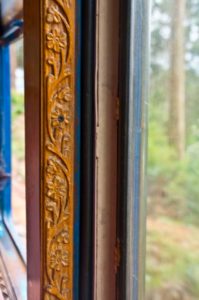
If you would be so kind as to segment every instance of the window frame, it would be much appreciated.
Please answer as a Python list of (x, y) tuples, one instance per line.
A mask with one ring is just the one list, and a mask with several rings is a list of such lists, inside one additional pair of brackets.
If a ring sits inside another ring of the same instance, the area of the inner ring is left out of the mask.
[(5, 185), (3, 189), (0, 193), (1, 200), (2, 206), (1, 208), (2, 220), (5, 226), (12, 238), (14, 243), (18, 250), (24, 262), (26, 262), (26, 246), (21, 242), (14, 225), (12, 219), (12, 203), (11, 205), (12, 197), (12, 176), (11, 178), (12, 170), (12, 131), (11, 126), (12, 122), (11, 113), (11, 93), (10, 70), (10, 49), (9, 44), (6, 43), (5, 45), (0, 47), (1, 65), (0, 71), (1, 75), (1, 80), (0, 95), (1, 99), (0, 112), (1, 116), (0, 123), (1, 128), (0, 143), (0, 147), (2, 156), (3, 166), (5, 173), (9, 176)]
[[(1, 229), (0, 258), (1, 262), (5, 267), (5, 276), (9, 276), (10, 280), (10, 285), (16, 286), (16, 290), (12, 291), (23, 300), (26, 300), (26, 265), (25, 267), (26, 257), (25, 246), (21, 242), (13, 224), (11, 215), (12, 211), (11, 206), (11, 176), (5, 184), (4, 189), (0, 192), (1, 206), (0, 212), (1, 218), (1, 223), (0, 225)], [(11, 99), (10, 76), (10, 57), (9, 46), (7, 43), (0, 47), (0, 104), (0, 125), (1, 129), (0, 142), (0, 147), (2, 155), (2, 159), (4, 164), (4, 170), (7, 174), (11, 174), (11, 154)], [(18, 272), (14, 272), (16, 265)], [(7, 281), (9, 292), (9, 284)]]
[(150, 0), (127, 0), (124, 2), (121, 0), (120, 9), (120, 68), (119, 72), (120, 80), (119, 88), (120, 110), (119, 133), (119, 143), (118, 208), (117, 214), (118, 224), (118, 240), (122, 246), (120, 249), (120, 260), (119, 271), (117, 277), (118, 295), (119, 299), (144, 299), (145, 281), (145, 261), (146, 219), (146, 161), (147, 157), (146, 153), (147, 149), (147, 114), (148, 92), (149, 68), (149, 28)]
[[(120, 1), (121, 8), (120, 23), (120, 65), (119, 76), (120, 80), (119, 91), (119, 153), (118, 162), (119, 166), (118, 181), (117, 231), (118, 237), (116, 248), (119, 259), (117, 277), (118, 297), (125, 300), (127, 296), (134, 299), (142, 298), (144, 287), (144, 257), (145, 223), (144, 180), (146, 140), (146, 114), (148, 67), (148, 32), (149, 0), (129, 0), (125, 2)], [(26, 0), (24, 4), (24, 12), (25, 26), (24, 30), (25, 48), (25, 103), (26, 145), (26, 190), (27, 212), (27, 232), (28, 236), (27, 255), (28, 299), (42, 299), (46, 292), (45, 281), (46, 277), (45, 262), (47, 245), (45, 223), (45, 188), (44, 183), (46, 179), (45, 166), (46, 147), (44, 142), (46, 131), (46, 104), (49, 100), (45, 93), (45, 65), (46, 17), (48, 0)], [(73, 288), (74, 300), (79, 300), (79, 286), (80, 276), (84, 270), (80, 268), (85, 264), (90, 277), (93, 272), (93, 252), (86, 251), (87, 258), (83, 261), (80, 260), (80, 253), (81, 249), (80, 238), (86, 237), (85, 245), (93, 245), (92, 227), (94, 223), (94, 211), (92, 218), (86, 219), (88, 223), (80, 230), (80, 200), (81, 184), (86, 184), (84, 187), (87, 194), (83, 199), (87, 201), (81, 221), (89, 215), (89, 211), (93, 211), (93, 191), (94, 187), (89, 185), (89, 181), (94, 173), (95, 163), (92, 158), (85, 155), (80, 156), (81, 150), (81, 125), (89, 130), (92, 136), (86, 136), (85, 150), (87, 147), (92, 157), (94, 150), (94, 131), (92, 127), (94, 123), (94, 117), (87, 123), (89, 114), (95, 114), (92, 99), (94, 92), (94, 82), (92, 77), (95, 70), (94, 65), (94, 57), (89, 61), (87, 49), (94, 55), (94, 45), (89, 43), (94, 37), (94, 32), (89, 32), (87, 37), (88, 49), (84, 48), (85, 62), (81, 64), (81, 28), (82, 21), (81, 0), (75, 0), (71, 3), (76, 4), (73, 21), (74, 30), (72, 37), (75, 42), (75, 48), (73, 53), (76, 65), (72, 71), (75, 79), (74, 95), (76, 103), (74, 115), (74, 134), (75, 148), (72, 149), (74, 158), (74, 178), (70, 177), (74, 182), (75, 192), (72, 199), (74, 207), (73, 233), (71, 240), (74, 251), (74, 255), (72, 259), (73, 267), (73, 274), (70, 278)], [(90, 89), (87, 105), (83, 110), (85, 114), (81, 124), (81, 95), (82, 89), (80, 81), (82, 75), (81, 66), (85, 67), (89, 64), (90, 77), (84, 78), (83, 97), (87, 96), (87, 88)], [(81, 289), (88, 295), (90, 285), (87, 279), (82, 284)], [(6, 203), (6, 210), (7, 217), (3, 218), (9, 220), (10, 212), (10, 203)], [(86, 169), (81, 173), (81, 160), (83, 158)], [(91, 9), (89, 15), (92, 16), (94, 7), (86, 9)], [(88, 176), (86, 181), (79, 174)], [(89, 261), (89, 255), (92, 255), (92, 261)], [(2, 82), (2, 89), (6, 86)], [(132, 121), (129, 112), (133, 115)], [(94, 25), (95, 20), (90, 20)], [(85, 28), (89, 25), (84, 23)], [(138, 145), (137, 149), (133, 145)]]

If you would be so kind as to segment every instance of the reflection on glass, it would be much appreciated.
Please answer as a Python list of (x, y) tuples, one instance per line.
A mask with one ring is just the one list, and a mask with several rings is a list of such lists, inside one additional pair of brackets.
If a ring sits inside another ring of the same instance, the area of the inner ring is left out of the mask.
[(148, 183), (148, 203), (147, 236), (146, 285), (146, 300), (194, 300), (199, 299), (199, 104), (199, 4), (199, 0), (153, 0), (151, 26), (152, 33), (151, 46), (151, 79), (149, 114)]
[(10, 45), (10, 51), (11, 73), (11, 88), (12, 110), (12, 216), (16, 231), (23, 242), (25, 242), (26, 230), (26, 219), (25, 196), (25, 141), (24, 118), (24, 82), (23, 45), (23, 38), (14, 43)]

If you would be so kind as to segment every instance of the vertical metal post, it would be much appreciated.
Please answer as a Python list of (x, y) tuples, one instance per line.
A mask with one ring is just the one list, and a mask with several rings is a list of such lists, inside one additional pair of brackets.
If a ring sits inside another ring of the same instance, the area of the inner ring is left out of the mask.
[(119, 90), (120, 104), (120, 140), (119, 145), (120, 149), (119, 160), (119, 180), (118, 184), (119, 188), (118, 217), (118, 234), (120, 242), (121, 255), (120, 270), (118, 276), (118, 284), (119, 286), (118, 299), (133, 300), (144, 300), (144, 276), (145, 254), (145, 174), (146, 148), (146, 137), (147, 127), (146, 123), (147, 107), (148, 58), (149, 54), (149, 21), (149, 0), (129, 0), (124, 2), (122, 1), (120, 9), (121, 13), (121, 30), (120, 34), (121, 38), (120, 53), (120, 77), (121, 77)]
[(80, 291), (81, 299), (92, 300), (93, 298), (93, 274), (94, 246), (93, 242), (94, 228), (94, 157), (95, 139), (94, 135), (95, 127), (95, 110), (94, 106), (95, 92), (95, 29), (95, 11), (96, 0), (86, 0), (82, 6), (82, 63), (82, 125), (81, 130), (82, 136), (81, 159), (82, 157), (81, 180), (81, 232), (80, 230), (81, 236), (80, 240), (81, 244), (80, 251), (81, 255), (80, 260)]
[(74, 300), (78, 300), (81, 294), (80, 287), (81, 278), (80, 265), (80, 238), (81, 234), (80, 211), (81, 186), (81, 172), (82, 168), (81, 161), (82, 133), (81, 129), (82, 125), (81, 116), (82, 115), (81, 111), (82, 107), (81, 108), (82, 96), (82, 82), (81, 78), (82, 70), (82, 0), (76, 0), (76, 47), (75, 51), (76, 59), (76, 92), (75, 90), (76, 95), (75, 110), (75, 161), (74, 166), (75, 164), (75, 168), (74, 175), (75, 179), (74, 214), (74, 261), (73, 290)]

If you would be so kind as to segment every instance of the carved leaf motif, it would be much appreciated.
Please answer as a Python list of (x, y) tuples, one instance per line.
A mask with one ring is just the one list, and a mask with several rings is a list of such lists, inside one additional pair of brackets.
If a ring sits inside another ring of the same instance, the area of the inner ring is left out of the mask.
[(74, 8), (72, 5), (72, 0), (45, 0), (45, 34), (44, 51), (45, 61), (46, 103), (45, 107), (46, 123), (46, 127), (44, 139), (45, 147), (45, 157), (44, 180), (45, 184), (44, 199), (44, 227), (45, 231), (44, 250), (45, 263), (44, 288), (44, 300), (72, 300), (73, 257), (73, 183), (74, 171), (73, 162), (74, 156), (73, 152), (74, 142), (74, 82), (75, 74), (74, 64), (75, 58), (72, 49), (74, 49), (74, 20)]

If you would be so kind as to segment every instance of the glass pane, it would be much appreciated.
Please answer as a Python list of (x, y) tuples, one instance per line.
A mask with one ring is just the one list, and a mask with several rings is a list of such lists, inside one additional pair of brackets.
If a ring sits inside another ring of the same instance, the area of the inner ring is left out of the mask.
[(25, 141), (24, 106), (24, 82), (23, 43), (23, 39), (21, 39), (10, 45), (11, 72), (11, 88), (12, 110), (12, 216), (16, 231), (23, 242), (25, 242), (26, 232), (26, 218), (25, 195)]
[(199, 107), (198, 103), (199, 87), (199, 0), (152, 0), (151, 36), (151, 52), (149, 122), (148, 171), (148, 202), (147, 235), (146, 289), (146, 300), (182, 300), (186, 299), (193, 300), (199, 299)]

